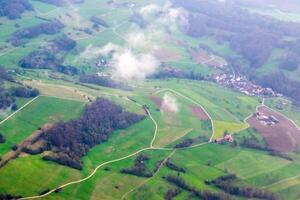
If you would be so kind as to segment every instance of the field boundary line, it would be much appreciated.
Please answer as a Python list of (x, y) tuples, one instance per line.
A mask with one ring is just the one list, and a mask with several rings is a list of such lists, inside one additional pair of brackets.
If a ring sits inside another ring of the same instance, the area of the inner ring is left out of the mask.
[(212, 142), (214, 137), (215, 137), (215, 129), (214, 122), (211, 116), (207, 111), (201, 104), (181, 93), (170, 88), (165, 88), (163, 89), (162, 89), (156, 92), (157, 93), (159, 93), (165, 91), (170, 91), (186, 99), (200, 107), (205, 113), (207, 115), (211, 122), (212, 128), (212, 135), (210, 139), (209, 138), (209, 142)]
[(288, 178), (281, 180), (277, 182), (272, 183), (268, 185), (263, 186), (262, 188), (264, 189), (269, 188), (273, 186), (278, 184), (283, 183), (290, 180), (300, 178), (300, 174), (297, 175), (289, 178)]
[(11, 114), (3, 120), (0, 122), (0, 126), (1, 125), (5, 122), (11, 118), (26, 107), (40, 97), (40, 95), (34, 98), (29, 101), (16, 111)]

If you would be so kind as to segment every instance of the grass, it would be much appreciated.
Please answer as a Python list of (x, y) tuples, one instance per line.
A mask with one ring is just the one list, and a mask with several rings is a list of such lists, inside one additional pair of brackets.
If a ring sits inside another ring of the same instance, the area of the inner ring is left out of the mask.
[(159, 128), (156, 140), (154, 142), (154, 147), (164, 147), (172, 143), (174, 143), (181, 138), (185, 136), (195, 135), (200, 136), (204, 136), (208, 138), (211, 136), (211, 132), (207, 132), (203, 131), (201, 120), (193, 115), (191, 111), (191, 106), (195, 106), (194, 104), (183, 98), (181, 96), (175, 95), (169, 92), (163, 92), (156, 95), (161, 98), (167, 94), (173, 96), (176, 100), (178, 108), (178, 112), (167, 112), (161, 111), (159, 112), (155, 110), (153, 116), (157, 119)]
[[(250, 184), (253, 185), (261, 187), (261, 186), (265, 186), (269, 189), (276, 188), (278, 184), (276, 184), (277, 182), (294, 177), (300, 175), (299, 170), (299, 164), (293, 163), (290, 164), (285, 166), (278, 169), (261, 174), (257, 176), (252, 177), (246, 180), (245, 182)], [(285, 183), (289, 181), (284, 181)], [(276, 185), (271, 185), (274, 184)]]
[(13, 145), (21, 142), (35, 131), (40, 127), (47, 123), (53, 123), (62, 120), (68, 120), (73, 118), (79, 115), (83, 108), (83, 103), (74, 101), (64, 100), (56, 98), (48, 97), (40, 97), (26, 107), (20, 112), (13, 116), (11, 119), (0, 125), (0, 131), (6, 138), (6, 142), (0, 145), (0, 154), (2, 155), (8, 152)]
[(247, 128), (247, 125), (243, 123), (236, 123), (220, 121), (214, 121), (215, 131), (215, 138), (222, 138), (224, 134), (226, 131), (232, 134), (232, 133), (236, 133), (243, 129)]
[(12, 161), (8, 164), (1, 168), (0, 173), (0, 192), (15, 194), (26, 196), (34, 194), (38, 194), (47, 189), (50, 188), (56, 187), (58, 182), (64, 182), (76, 179), (80, 177), (80, 173), (76, 170), (60, 165), (51, 162), (47, 162), (41, 159), (40, 156), (28, 156), (22, 157)]
[(291, 162), (286, 160), (266, 155), (265, 154), (251, 151), (241, 151), (237, 156), (231, 159), (217, 165), (216, 167), (235, 174), (239, 177), (243, 179), (247, 179), (264, 173), (267, 172), (278, 169), (287, 165), (291, 163)]

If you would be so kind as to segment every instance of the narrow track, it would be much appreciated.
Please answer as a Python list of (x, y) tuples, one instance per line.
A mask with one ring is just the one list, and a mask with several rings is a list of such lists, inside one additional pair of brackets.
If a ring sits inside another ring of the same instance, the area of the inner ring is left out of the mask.
[(38, 96), (34, 98), (25, 104), (23, 106), (13, 113), (0, 122), (0, 126), (1, 125), (15, 115), (26, 107), (40, 97), (41, 96)]

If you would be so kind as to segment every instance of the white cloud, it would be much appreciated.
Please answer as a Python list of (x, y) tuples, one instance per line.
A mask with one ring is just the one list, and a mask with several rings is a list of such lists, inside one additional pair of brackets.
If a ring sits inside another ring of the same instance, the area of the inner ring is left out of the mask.
[(178, 112), (179, 110), (179, 106), (175, 97), (176, 96), (174, 96), (170, 94), (166, 93), (165, 95), (164, 93), (162, 105), (161, 108), (161, 110), (171, 112)]
[(108, 54), (121, 49), (119, 46), (112, 43), (108, 43), (108, 44), (101, 48), (97, 47), (95, 47), (92, 45), (87, 46), (84, 51), (80, 54), (79, 58), (82, 59), (90, 60), (98, 58), (100, 56), (107, 56)]
[(157, 4), (151, 4), (147, 5), (141, 8), (139, 12), (144, 18), (148, 18), (151, 15), (158, 13), (161, 9)]
[(144, 79), (149, 75), (153, 74), (156, 70), (160, 64), (160, 63), (155, 57), (150, 54), (142, 54), (136, 55), (129, 49), (127, 49), (120, 52), (115, 53), (113, 57), (112, 63), (113, 69), (113, 77), (118, 79), (131, 80), (140, 79), (138, 80)]

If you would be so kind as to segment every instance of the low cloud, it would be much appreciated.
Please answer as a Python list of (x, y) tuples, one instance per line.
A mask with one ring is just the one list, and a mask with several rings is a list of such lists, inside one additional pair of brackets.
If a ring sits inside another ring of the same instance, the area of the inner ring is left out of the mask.
[(141, 8), (139, 12), (144, 18), (148, 18), (150, 16), (157, 13), (161, 10), (160, 6), (159, 6), (156, 4), (151, 4), (147, 5)]
[(136, 79), (140, 80), (144, 79), (149, 75), (153, 74), (156, 70), (159, 67), (160, 63), (155, 57), (150, 54), (140, 54), (136, 55), (129, 49), (123, 51), (115, 53), (113, 57), (112, 63), (113, 69), (113, 77), (118, 79), (131, 80), (136, 80)]
[(162, 6), (160, 6), (156, 4), (150, 4), (145, 6), (140, 9), (139, 13), (146, 19), (152, 16), (152, 15), (156, 15), (157, 19), (151, 24), (160, 24), (169, 28), (175, 29), (178, 25), (182, 28), (186, 27), (188, 24), (188, 13), (182, 8), (174, 8), (171, 3), (172, 2), (168, 1)]
[(170, 94), (166, 93), (165, 95), (164, 93), (163, 100), (161, 108), (164, 111), (169, 112), (173, 112), (177, 113), (179, 110), (179, 106), (177, 102), (176, 97)]
[(96, 59), (100, 56), (106, 56), (115, 51), (117, 51), (121, 49), (121, 47), (112, 43), (108, 43), (108, 44), (101, 48), (97, 47), (95, 47), (92, 45), (87, 46), (84, 51), (80, 54), (79, 58), (89, 60)]

